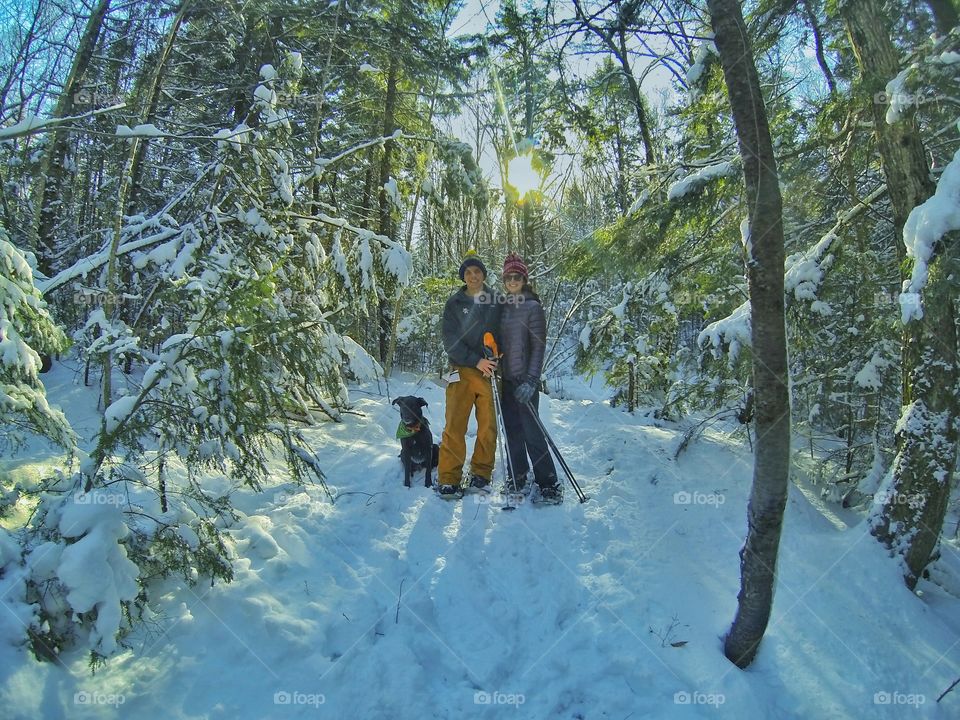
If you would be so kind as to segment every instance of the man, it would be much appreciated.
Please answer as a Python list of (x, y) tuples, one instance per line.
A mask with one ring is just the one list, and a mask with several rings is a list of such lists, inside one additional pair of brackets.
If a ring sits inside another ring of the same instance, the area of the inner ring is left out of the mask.
[(444, 499), (458, 499), (464, 494), (461, 488), (463, 466), (466, 459), (466, 433), (471, 411), (475, 408), (478, 427), (476, 441), (470, 463), (471, 475), (467, 488), (477, 492), (487, 492), (495, 460), (497, 432), (491, 382), (497, 361), (486, 358), (482, 337), (489, 331), (498, 337), (502, 304), (498, 295), (485, 284), (487, 274), (486, 267), (472, 249), (461, 263), (459, 274), (465, 285), (449, 298), (444, 309), (442, 328), (444, 346), (452, 367), (446, 392), (446, 422), (441, 441), (438, 469), (438, 492)]

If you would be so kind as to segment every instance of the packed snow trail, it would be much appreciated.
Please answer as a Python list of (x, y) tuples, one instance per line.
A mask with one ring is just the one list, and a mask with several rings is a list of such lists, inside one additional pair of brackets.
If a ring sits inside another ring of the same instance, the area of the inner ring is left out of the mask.
[[(543, 398), (543, 420), (591, 500), (580, 505), (568, 487), (564, 505), (503, 512), (488, 498), (445, 502), (421, 485), (404, 489), (396, 439), (397, 412), (373, 385), (354, 394), (357, 413), (307, 432), (339, 497), (332, 505), (320, 487), (283, 484), (279, 459), (276, 485), (259, 494), (235, 487), (232, 495), (242, 519), (232, 528), (235, 582), (190, 586), (175, 577), (152, 589), (153, 616), (137, 626), (123, 651), (92, 676), (80, 651), (65, 655), (65, 667), (36, 662), (24, 648), (0, 646), (0, 701), (10, 718), (357, 718), (361, 719), (466, 718), (850, 718), (951, 717), (953, 707), (932, 702), (950, 682), (960, 659), (957, 630), (958, 601), (927, 583), (925, 601), (903, 589), (895, 567), (852, 514), (838, 528), (791, 486), (773, 617), (757, 661), (744, 673), (723, 659), (721, 638), (734, 616), (752, 460), (747, 449), (723, 434), (707, 432), (674, 461), (681, 428), (612, 409), (589, 386), (569, 383), (566, 399)], [(433, 384), (394, 379), (390, 395), (421, 394), (430, 403), (425, 411), (438, 437), (444, 421), (443, 390)], [(51, 393), (75, 401), (86, 392), (64, 376)], [(207, 477), (210, 491), (231, 489), (228, 479)]]

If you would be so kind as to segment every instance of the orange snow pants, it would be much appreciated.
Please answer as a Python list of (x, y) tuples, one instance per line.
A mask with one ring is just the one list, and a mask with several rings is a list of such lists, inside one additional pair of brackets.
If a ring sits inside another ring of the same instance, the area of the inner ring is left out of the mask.
[(494, 467), (497, 437), (497, 430), (490, 377), (485, 377), (476, 367), (456, 366), (460, 376), (459, 381), (449, 384), (446, 389), (446, 402), (445, 425), (442, 435), (438, 465), (438, 480), (439, 484), (460, 485), (466, 456), (466, 434), (471, 411), (475, 408), (478, 427), (476, 440), (470, 462), (471, 472), (490, 480)]

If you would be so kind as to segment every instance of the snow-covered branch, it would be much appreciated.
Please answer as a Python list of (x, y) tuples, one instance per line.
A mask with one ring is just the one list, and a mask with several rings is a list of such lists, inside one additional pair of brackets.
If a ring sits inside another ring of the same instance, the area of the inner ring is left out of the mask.
[(0, 142), (57, 129), (62, 126), (81, 120), (122, 109), (126, 107), (125, 103), (121, 103), (104, 108), (99, 108), (86, 113), (60, 118), (40, 119), (32, 115), (28, 116), (16, 124), (0, 129)]

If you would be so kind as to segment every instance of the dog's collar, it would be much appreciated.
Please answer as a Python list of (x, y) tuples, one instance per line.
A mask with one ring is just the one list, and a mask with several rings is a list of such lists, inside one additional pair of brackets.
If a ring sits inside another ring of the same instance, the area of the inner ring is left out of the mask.
[[(396, 434), (397, 439), (401, 439), (415, 435), (421, 430), (422, 423), (418, 423), (413, 428), (409, 428), (401, 421), (398, 426)], [(426, 423), (425, 419), (423, 423)]]

